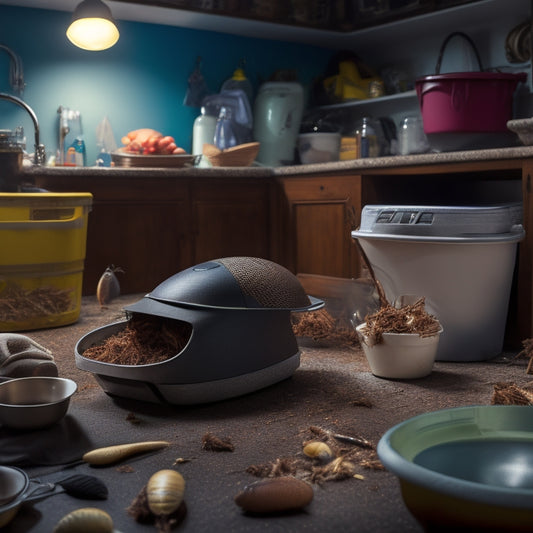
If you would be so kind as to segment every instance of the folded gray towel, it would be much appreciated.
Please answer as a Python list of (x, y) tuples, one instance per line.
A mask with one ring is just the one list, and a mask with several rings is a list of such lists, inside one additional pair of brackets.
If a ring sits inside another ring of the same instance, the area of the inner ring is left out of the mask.
[(57, 368), (51, 351), (24, 335), (11, 333), (0, 333), (0, 376), (12, 377), (41, 376), (58, 376)]

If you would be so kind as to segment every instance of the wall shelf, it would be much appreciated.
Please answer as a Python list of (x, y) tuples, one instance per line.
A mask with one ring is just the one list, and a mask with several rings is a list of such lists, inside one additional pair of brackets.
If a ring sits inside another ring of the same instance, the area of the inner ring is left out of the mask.
[[(427, 36), (443, 27), (464, 26), (465, 21), (475, 29), (491, 26), (503, 16), (511, 13), (520, 21), (529, 16), (530, 3), (522, 0), (478, 0), (433, 12), (423, 14), (370, 27), (347, 32), (301, 27), (196, 11), (158, 6), (153, 3), (146, 5), (124, 1), (107, 0), (108, 4), (111, 8), (116, 19), (174, 26), (239, 35), (247, 37), (286, 41), (319, 46), (330, 49), (354, 49), (361, 46), (371, 48), (383, 46), (383, 35), (387, 35), (387, 42), (400, 42), (407, 40), (420, 38), (420, 25), (423, 24), (424, 32)], [(6, 5), (73, 12), (73, 0), (0, 0), (0, 5)]]
[(415, 89), (404, 92), (370, 99), (358, 100), (353, 100), (340, 103), (320, 106), (319, 109), (324, 111), (343, 110), (350, 110), (358, 108), (363, 108), (366, 110), (371, 110), (374, 108), (378, 108), (386, 114), (391, 110), (408, 105), (417, 103), (417, 97)]

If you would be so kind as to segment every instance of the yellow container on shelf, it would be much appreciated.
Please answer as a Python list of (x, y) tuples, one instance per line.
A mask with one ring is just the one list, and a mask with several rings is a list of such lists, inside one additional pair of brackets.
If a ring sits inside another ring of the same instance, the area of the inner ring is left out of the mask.
[(79, 318), (88, 221), (88, 217), (92, 204), (92, 195), (88, 193), (0, 193), (0, 332), (7, 332), (55, 327), (76, 322)]

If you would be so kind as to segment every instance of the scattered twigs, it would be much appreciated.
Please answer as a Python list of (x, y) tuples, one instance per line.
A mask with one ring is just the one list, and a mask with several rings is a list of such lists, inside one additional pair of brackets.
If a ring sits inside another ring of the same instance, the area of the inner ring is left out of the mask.
[[(360, 473), (366, 469), (383, 470), (383, 466), (377, 456), (374, 445), (363, 437), (357, 436), (342, 435), (317, 426), (310, 426), (308, 431), (309, 437), (302, 442), (302, 453), (292, 457), (281, 457), (270, 463), (249, 466), (247, 472), (258, 477), (277, 477), (290, 475), (313, 483), (320, 484), (330, 481), (338, 481), (351, 478), (361, 480), (365, 477)], [(322, 453), (322, 448), (327, 449), (328, 453)]]
[(292, 317), (292, 325), (294, 334), (298, 337), (309, 337), (316, 341), (325, 340), (347, 345), (354, 345), (358, 344), (358, 340), (357, 335), (353, 328), (341, 323), (341, 319), (336, 319), (325, 309), (320, 309), (316, 311), (300, 313), (294, 313)]
[(235, 448), (233, 444), (230, 439), (218, 437), (210, 433), (206, 433), (202, 439), (202, 446), (203, 450), (220, 452), (225, 451), (233, 452)]
[(390, 304), (387, 299), (383, 288), (376, 276), (370, 262), (367, 257), (359, 241), (355, 239), (359, 252), (362, 258), (366, 268), (368, 269), (369, 273), (378, 293), (379, 298), (381, 307), (388, 307)]
[(491, 404), (496, 405), (533, 405), (533, 392), (527, 390), (519, 387), (513, 383), (495, 383)]
[(528, 367), (527, 365), (526, 374), (533, 374), (533, 338), (528, 338), (522, 342), (523, 349), (517, 354), (515, 358), (525, 357), (529, 358)]

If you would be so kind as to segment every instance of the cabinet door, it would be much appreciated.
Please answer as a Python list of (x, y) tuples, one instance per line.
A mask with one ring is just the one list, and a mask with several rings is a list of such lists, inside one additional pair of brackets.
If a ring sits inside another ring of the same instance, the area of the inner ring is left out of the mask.
[(246, 179), (238, 180), (214, 179), (216, 180), (203, 180), (192, 185), (192, 202), (194, 235), (193, 240), (193, 256), (195, 264), (208, 260), (224, 257), (241, 256), (270, 258), (271, 244), (270, 213), (270, 181)]
[(287, 236), (287, 267), (297, 274), (302, 273), (323, 275), (348, 278), (360, 276), (359, 256), (356, 245), (351, 237), (351, 232), (359, 223), (361, 207), (361, 182), (359, 176), (322, 176), (320, 177), (306, 177), (284, 178), (282, 182), (286, 201), (288, 205)]
[(191, 236), (189, 190), (187, 181), (152, 178), (148, 180), (121, 176), (105, 177), (79, 177), (67, 176), (66, 178), (44, 177), (36, 180), (38, 185), (54, 192), (91, 192), (93, 196), (93, 205), (88, 217), (87, 245), (83, 281), (83, 295), (95, 295), (99, 278), (107, 267), (112, 264), (123, 269), (123, 273), (117, 274), (123, 294), (148, 292), (165, 279), (191, 265)]

